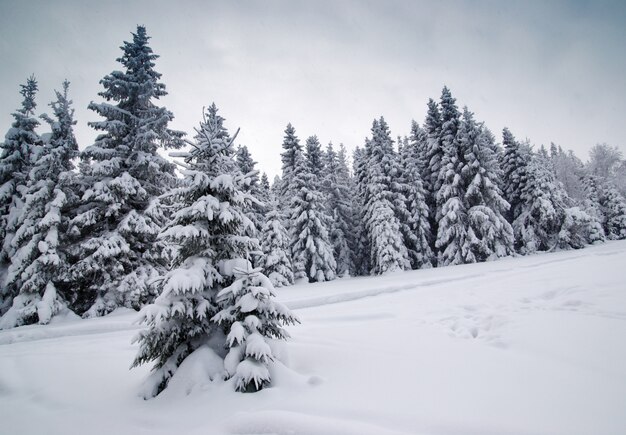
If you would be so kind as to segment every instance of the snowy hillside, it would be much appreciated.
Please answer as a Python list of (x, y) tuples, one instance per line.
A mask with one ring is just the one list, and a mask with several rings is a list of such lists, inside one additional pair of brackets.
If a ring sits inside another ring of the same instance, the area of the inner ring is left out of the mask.
[(292, 339), (277, 350), (287, 366), (273, 366), (273, 386), (254, 394), (236, 393), (228, 382), (208, 380), (210, 367), (196, 357), (187, 359), (165, 392), (153, 400), (145, 401), (137, 395), (150, 367), (128, 370), (138, 348), (130, 343), (138, 328), (130, 324), (138, 314), (120, 310), (107, 317), (88, 320), (60, 319), (47, 326), (28, 326), (0, 332), (0, 432), (7, 434), (376, 434), (626, 434), (626, 240), (582, 250), (505, 259), (495, 262), (399, 273), (385, 277), (348, 279), (278, 289), (279, 298), (293, 308), (303, 324), (290, 328)]

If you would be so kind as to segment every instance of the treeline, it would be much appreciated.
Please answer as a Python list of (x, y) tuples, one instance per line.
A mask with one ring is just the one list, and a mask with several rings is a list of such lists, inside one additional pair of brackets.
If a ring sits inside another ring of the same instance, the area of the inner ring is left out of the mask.
[[(124, 43), (119, 61), (123, 68), (102, 78), (101, 102), (88, 105), (102, 120), (89, 124), (100, 133), (94, 143), (80, 152), (73, 132), (74, 116), (67, 80), (50, 105), (52, 115), (36, 116), (37, 81), (32, 77), (20, 88), (23, 100), (5, 137), (0, 158), (1, 328), (49, 322), (53, 316), (71, 311), (83, 317), (103, 316), (119, 307), (142, 309), (149, 329), (138, 338), (142, 344), (136, 363), (155, 360), (159, 380), (152, 395), (163, 389), (181, 361), (219, 330), (228, 338), (222, 345), (236, 354), (232, 361), (265, 365), (272, 355), (258, 340), (287, 337), (281, 325), (298, 321), (272, 297), (273, 286), (286, 286), (298, 281), (319, 282), (344, 277), (487, 261), (508, 255), (577, 248), (609, 239), (626, 239), (626, 203), (614, 184), (622, 156), (608, 145), (595, 146), (588, 166), (556, 145), (535, 149), (526, 141), (518, 141), (505, 127), (501, 142), (467, 108), (459, 109), (449, 89), (444, 87), (439, 101), (429, 100), (424, 125), (413, 122), (408, 136), (394, 139), (384, 118), (374, 120), (369, 138), (353, 152), (351, 168), (345, 146), (322, 145), (315, 135), (301, 143), (292, 124), (286, 127), (282, 149), (282, 176), (270, 182), (265, 174), (260, 175), (247, 146), (233, 147), (237, 134), (230, 136), (214, 103), (206, 109), (193, 138), (167, 127), (174, 115), (156, 103), (167, 92), (155, 65), (145, 28), (139, 26), (131, 42)], [(238, 389), (260, 388), (269, 381), (269, 372), (240, 370)], [(176, 173), (176, 164), (158, 155), (158, 149), (180, 149), (187, 146), (190, 151), (173, 152), (183, 178)], [(247, 337), (257, 341), (257, 352), (248, 354), (242, 346)], [(50, 126), (49, 134), (36, 133), (42, 120)], [(235, 364), (229, 373), (239, 373)]]

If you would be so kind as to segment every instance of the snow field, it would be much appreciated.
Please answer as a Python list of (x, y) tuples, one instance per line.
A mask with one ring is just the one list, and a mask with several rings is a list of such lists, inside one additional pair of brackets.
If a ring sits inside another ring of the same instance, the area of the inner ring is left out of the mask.
[(235, 393), (232, 385), (219, 379), (219, 364), (208, 349), (193, 355), (182, 365), (168, 389), (155, 399), (144, 401), (139, 394), (150, 367), (128, 368), (138, 349), (129, 343), (138, 330), (135, 312), (119, 310), (111, 316), (89, 320), (61, 319), (48, 326), (28, 326), (0, 332), (0, 433), (12, 434), (356, 434), (626, 434), (626, 245), (621, 240), (577, 251), (504, 259), (494, 262), (400, 273), (374, 278), (354, 278), (277, 289), (278, 298), (296, 311), (303, 324), (288, 328), (293, 337), (288, 343), (277, 343), (274, 352), (283, 362), (272, 365), (273, 386), (254, 394)]

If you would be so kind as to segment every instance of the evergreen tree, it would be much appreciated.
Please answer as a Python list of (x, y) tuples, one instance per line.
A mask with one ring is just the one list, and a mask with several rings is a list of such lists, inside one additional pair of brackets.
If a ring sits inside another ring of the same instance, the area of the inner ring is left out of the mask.
[(589, 244), (605, 241), (604, 231), (598, 220), (592, 215), (577, 207), (569, 207), (564, 210), (564, 216), (560, 231), (558, 235), (558, 245), (560, 249), (579, 249), (584, 247)]
[(408, 220), (404, 220), (408, 214), (406, 207), (406, 199), (399, 189), (401, 189), (394, 179), (400, 175), (398, 169), (399, 163), (394, 152), (387, 125), (381, 116), (381, 120), (374, 120), (372, 128), (372, 139), (366, 142), (365, 155), (361, 158), (366, 161), (367, 169), (360, 174), (363, 185), (361, 189), (363, 193), (363, 220), (367, 236), (370, 255), (369, 261), (370, 273), (379, 274), (393, 271), (410, 269), (410, 262), (404, 239), (403, 226)]
[(431, 210), (431, 216), (434, 222), (436, 204), (436, 195), (440, 187), (438, 183), (438, 179), (441, 168), (444, 151), (441, 146), (440, 140), (442, 123), (440, 110), (438, 105), (434, 100), (429, 99), (426, 119), (424, 124), (426, 135), (426, 149), (424, 153), (425, 159), (424, 173), (422, 175), (427, 195), (426, 200)]
[(331, 220), (329, 232), (335, 258), (337, 263), (337, 276), (347, 276), (354, 272), (353, 256), (354, 242), (354, 228), (352, 192), (350, 182), (350, 176), (347, 164), (345, 147), (341, 144), (339, 153), (335, 152), (332, 143), (329, 143), (324, 156), (324, 177), (323, 184), (328, 203), (328, 209), (331, 215)]
[(582, 200), (581, 207), (584, 211), (595, 219), (599, 223), (603, 230), (602, 233), (606, 237), (604, 226), (606, 219), (600, 203), (601, 189), (601, 184), (598, 177), (589, 174), (585, 174), (582, 178), (581, 182), (584, 190), (584, 199)]
[[(356, 188), (356, 199), (353, 204), (354, 206), (354, 215), (356, 219), (356, 233), (355, 248), (353, 251), (353, 258), (356, 275), (368, 275), (370, 272), (370, 251), (365, 214), (365, 204), (369, 201), (369, 196), (367, 190), (367, 183), (369, 176), (367, 161), (367, 150), (363, 150), (359, 147), (356, 147), (353, 153), (353, 169)], [(366, 139), (366, 148), (369, 148), (369, 140)]]
[(278, 204), (276, 200), (272, 200), (269, 204), (269, 210), (261, 235), (261, 248), (264, 254), (263, 272), (270, 280), (275, 287), (280, 287), (294, 284), (294, 276), (289, 251), (289, 237), (287, 232), (282, 223), (282, 217), (278, 209)]
[(240, 172), (234, 159), (232, 145), (236, 136), (231, 139), (216, 108), (213, 104), (207, 111), (195, 138), (193, 148), (185, 157), (184, 185), (176, 190), (180, 208), (158, 237), (179, 245), (173, 270), (160, 283), (160, 294), (155, 303), (142, 310), (143, 320), (148, 329), (139, 333), (135, 340), (140, 342), (140, 350), (132, 366), (154, 361), (151, 386), (146, 396), (154, 396), (162, 391), (185, 359), (196, 350), (208, 347), (218, 354), (228, 351), (225, 362), (226, 377), (235, 377), (236, 388), (241, 391), (259, 389), (270, 381), (266, 365), (273, 357), (266, 342), (267, 337), (284, 338), (288, 336), (280, 325), (295, 322), (294, 318), (285, 307), (273, 300), (271, 283), (255, 269), (251, 271), (247, 256), (258, 249), (258, 240), (252, 237), (255, 229), (243, 209), (255, 200), (242, 189), (250, 181)]
[(37, 322), (41, 324), (47, 324), (53, 316), (66, 307), (67, 298), (59, 294), (58, 279), (68, 266), (64, 250), (66, 219), (63, 212), (74, 199), (71, 191), (73, 174), (72, 160), (78, 155), (78, 148), (73, 132), (73, 111), (68, 95), (69, 81), (63, 82), (63, 92), (56, 92), (57, 100), (49, 105), (53, 108), (55, 120), (44, 114), (43, 118), (50, 124), (52, 131), (49, 141), (42, 149), (31, 171), (24, 195), (25, 203), (18, 221), (18, 228), (12, 240), (12, 244), (15, 251), (7, 278), (7, 289), (9, 294), (15, 295), (12, 306), (2, 318), (0, 326), (10, 327)]
[(271, 188), (268, 177), (266, 173), (262, 173), (259, 184), (259, 198), (262, 203), (268, 205), (263, 208), (269, 210), (270, 206), (269, 204), (271, 200)]
[[(23, 98), (20, 109), (18, 109), (12, 114), (14, 121), (5, 136), (5, 140), (0, 146), (2, 150), (0, 156), (0, 264), (7, 262), (14, 253), (11, 243), (23, 205), (23, 197), (33, 160), (41, 144), (41, 140), (35, 129), (39, 126), (39, 122), (35, 116), (36, 103), (34, 98), (39, 87), (33, 75), (21, 87), (20, 93)], [(0, 314), (2, 310), (2, 303), (0, 305)]]
[(122, 47), (123, 55), (117, 60), (124, 66), (124, 71), (115, 71), (100, 80), (105, 90), (98, 94), (106, 100), (102, 103), (90, 103), (89, 108), (105, 119), (89, 125), (102, 132), (93, 144), (83, 151), (81, 170), (84, 187), (81, 204), (72, 220), (71, 233), (77, 243), (71, 252), (73, 264), (68, 279), (78, 296), (73, 306), (87, 317), (105, 314), (120, 306), (138, 308), (151, 300), (155, 294), (151, 284), (162, 269), (162, 257), (155, 241), (164, 217), (159, 211), (157, 196), (172, 188), (177, 182), (174, 172), (174, 165), (156, 153), (159, 148), (175, 148), (182, 145), (182, 133), (167, 128), (174, 116), (164, 107), (156, 106), (154, 101), (166, 95), (165, 85), (159, 82), (161, 75), (154, 70), (154, 62), (158, 57), (148, 45), (149, 38), (144, 27), (139, 26), (131, 42), (125, 42)]
[(322, 190), (322, 186), (323, 180), (319, 180), (320, 175), (324, 174), (325, 168), (324, 154), (317, 136), (312, 136), (307, 139), (305, 145), (305, 156), (309, 170), (314, 174), (319, 175), (314, 179), (317, 190)]
[(465, 188), (461, 174), (466, 163), (457, 136), (460, 124), (460, 115), (454, 99), (447, 87), (443, 87), (440, 105), (441, 109), (441, 129), (439, 141), (443, 154), (440, 164), (440, 169), (436, 185), (437, 190), (436, 201), (436, 218), (439, 224), (437, 230), (437, 236), (435, 244), (438, 252), (438, 265), (444, 266), (475, 261), (469, 248), (470, 236), (467, 232), (466, 222), (468, 221), (467, 208), (464, 202)]
[[(429, 210), (429, 221), (432, 235), (431, 239), (431, 250), (436, 251), (435, 242), (439, 223), (436, 217), (436, 211), (437, 207), (436, 198), (438, 190), (438, 178), (441, 167), (441, 163), (443, 156), (443, 150), (440, 143), (440, 136), (442, 123), (440, 110), (438, 105), (433, 99), (429, 99), (427, 113), (424, 125), (425, 140), (421, 155), (422, 169), (421, 174), (424, 186), (425, 200)], [(417, 135), (413, 134), (413, 141), (417, 140)]]
[(563, 222), (565, 205), (564, 198), (564, 193), (560, 187), (555, 181), (552, 171), (545, 165), (545, 161), (539, 156), (535, 155), (523, 170), (526, 180), (520, 194), (518, 207), (519, 214), (512, 224), (514, 229), (516, 250), (522, 254), (529, 254), (538, 251), (545, 251), (555, 249), (558, 243), (558, 236)]
[(282, 184), (280, 188), (280, 195), (278, 198), (284, 210), (288, 207), (293, 192), (291, 188), (293, 182), (292, 177), (296, 164), (297, 156), (302, 154), (302, 147), (296, 134), (295, 128), (289, 123), (286, 128), (282, 147), (285, 151), (281, 153), (282, 167)]
[(414, 121), (412, 127), (412, 141), (406, 141), (400, 152), (401, 163), (403, 170), (403, 176), (402, 183), (405, 187), (405, 195), (407, 202), (407, 209), (409, 213), (408, 225), (410, 230), (407, 247), (412, 268), (416, 269), (432, 267), (434, 260), (434, 255), (431, 249), (432, 234), (430, 228), (428, 207), (425, 200), (425, 193), (420, 175), (422, 164), (421, 158), (422, 156), (421, 139), (423, 132)]
[(412, 120), (411, 125), (411, 132), (406, 144), (412, 148), (412, 152), (414, 156), (417, 169), (421, 179), (425, 195), (428, 195), (431, 189), (430, 175), (430, 164), (428, 154), (428, 135), (425, 129), (421, 128), (415, 120)]
[(507, 128), (503, 128), (503, 143), (504, 151), (502, 157), (503, 183), (503, 190), (505, 198), (510, 205), (508, 216), (510, 222), (513, 222), (521, 214), (522, 200), (522, 192), (525, 188), (528, 177), (526, 170), (529, 164), (530, 156), (529, 149), (518, 142)]
[(300, 322), (284, 305), (274, 300), (273, 287), (269, 279), (257, 269), (251, 269), (249, 265), (245, 268), (234, 268), (235, 281), (229, 287), (222, 289), (218, 295), (218, 302), (226, 306), (212, 320), (227, 327), (226, 345), (229, 351), (225, 358), (225, 368), (227, 377), (234, 377), (235, 389), (241, 392), (252, 392), (260, 390), (272, 381), (267, 365), (275, 358), (267, 341), (271, 339), (287, 339), (289, 335), (283, 326)]
[(513, 254), (513, 229), (504, 216), (510, 205), (503, 199), (498, 184), (498, 162), (494, 150), (493, 136), (474, 120), (472, 112), (464, 108), (462, 123), (457, 136), (464, 163), (460, 173), (464, 187), (464, 202), (468, 220), (467, 225), (468, 256), (466, 260), (480, 262)]
[[(319, 186), (318, 179), (319, 172), (313, 173), (313, 166), (318, 159), (315, 154), (319, 144), (313, 144), (318, 138), (312, 137), (307, 142), (307, 148), (308, 154), (306, 158), (297, 148), (294, 155), (295, 165), (288, 178), (292, 181), (288, 188), (292, 195), (288, 210), (290, 214), (290, 243), (295, 279), (298, 280), (306, 278), (312, 282), (318, 282), (332, 280), (336, 275), (336, 264), (328, 232), (329, 217), (326, 213), (324, 205), (326, 199)], [(321, 155), (318, 163), (321, 164)]]
[(606, 182), (602, 187), (599, 203), (604, 216), (604, 229), (607, 236), (610, 240), (626, 239), (626, 201), (614, 187)]
[(371, 273), (378, 275), (401, 270), (408, 270), (410, 267), (410, 262), (408, 258), (408, 254), (401, 235), (400, 226), (397, 219), (394, 215), (392, 206), (387, 199), (382, 198), (371, 202), (366, 213), (366, 222), (369, 237)]

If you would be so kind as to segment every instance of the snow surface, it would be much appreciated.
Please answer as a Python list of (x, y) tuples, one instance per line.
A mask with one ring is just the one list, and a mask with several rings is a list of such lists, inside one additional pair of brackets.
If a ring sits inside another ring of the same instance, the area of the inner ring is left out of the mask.
[(128, 370), (138, 348), (130, 343), (139, 326), (132, 324), (138, 313), (122, 309), (104, 318), (77, 320), (71, 316), (46, 326), (28, 326), (0, 332), (0, 433), (13, 434), (348, 434), (352, 435), (421, 434), (626, 434), (626, 240), (575, 251), (503, 259), (495, 262), (399, 273), (381, 277), (348, 279), (276, 289), (279, 299), (295, 310), (303, 324), (289, 328), (292, 340), (276, 345), (275, 353), (286, 363), (271, 366), (273, 386), (252, 395), (233, 392), (233, 385), (218, 378), (220, 359), (207, 348), (182, 365), (169, 388), (155, 399), (145, 401), (138, 395), (150, 367)]

